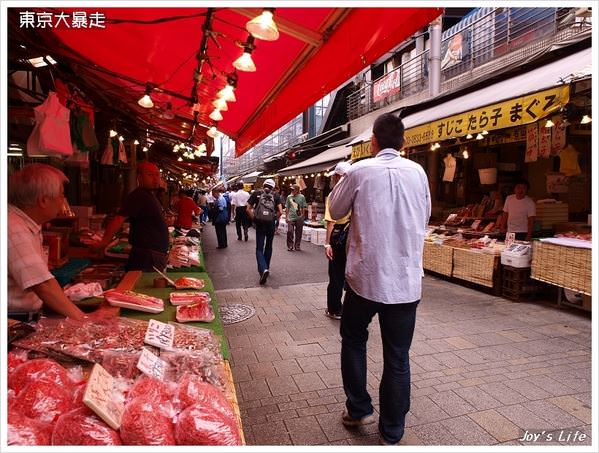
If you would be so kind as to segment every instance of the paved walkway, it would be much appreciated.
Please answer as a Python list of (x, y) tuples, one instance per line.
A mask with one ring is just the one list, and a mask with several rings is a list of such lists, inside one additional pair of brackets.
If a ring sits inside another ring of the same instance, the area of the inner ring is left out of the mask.
[[(547, 304), (516, 303), (427, 276), (424, 282), (423, 300), (418, 310), (416, 330), (411, 353), (412, 383), (412, 401), (402, 445), (557, 445), (559, 435), (570, 439), (561, 445), (591, 445), (591, 321), (589, 315)], [(248, 445), (377, 445), (377, 424), (354, 430), (345, 429), (339, 420), (345, 401), (339, 369), (340, 354), (339, 323), (324, 316), (326, 282), (285, 286), (218, 290), (219, 303), (245, 303), (256, 307), (256, 316), (243, 322), (225, 327), (232, 354), (233, 372)], [(368, 380), (374, 403), (378, 407), (377, 389), (382, 370), (382, 347), (376, 319), (372, 325), (368, 353)], [(543, 433), (539, 442), (519, 441), (525, 430)], [(580, 441), (580, 432), (587, 437)]]

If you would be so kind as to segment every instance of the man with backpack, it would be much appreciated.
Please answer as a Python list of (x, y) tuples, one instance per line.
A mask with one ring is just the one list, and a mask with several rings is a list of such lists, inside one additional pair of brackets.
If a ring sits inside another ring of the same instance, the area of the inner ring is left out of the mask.
[(258, 269), (260, 276), (260, 284), (264, 285), (269, 275), (269, 270), (272, 253), (272, 246), (275, 230), (275, 225), (282, 213), (282, 208), (280, 200), (272, 191), (275, 186), (273, 179), (266, 179), (263, 184), (262, 191), (255, 191), (250, 197), (247, 203), (247, 212), (249, 219), (254, 221), (256, 232), (256, 257)]

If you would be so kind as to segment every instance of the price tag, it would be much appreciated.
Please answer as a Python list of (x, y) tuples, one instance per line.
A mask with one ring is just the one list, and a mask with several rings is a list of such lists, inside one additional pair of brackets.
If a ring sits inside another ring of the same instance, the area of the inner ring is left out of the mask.
[(163, 380), (163, 378), (167, 368), (167, 363), (151, 352), (144, 347), (137, 364), (137, 368), (145, 374), (156, 379)]
[(159, 348), (166, 349), (172, 348), (174, 339), (175, 329), (173, 325), (161, 322), (154, 319), (150, 319), (146, 332), (144, 341), (148, 344)]
[(515, 241), (515, 233), (511, 232), (512, 233), (506, 233), (505, 243), (507, 247), (511, 246)]
[(112, 399), (114, 392), (114, 378), (99, 364), (95, 364), (90, 375), (83, 397), (83, 403), (93, 411), (105, 422), (113, 429), (119, 429), (121, 424), (122, 415), (124, 410), (124, 404), (117, 402)]

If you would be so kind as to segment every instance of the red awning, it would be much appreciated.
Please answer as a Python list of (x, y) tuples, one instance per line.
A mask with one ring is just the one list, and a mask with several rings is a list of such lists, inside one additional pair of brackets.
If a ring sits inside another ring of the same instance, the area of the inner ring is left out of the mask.
[[(237, 155), (240, 155), (381, 56), (387, 51), (441, 14), (442, 8), (277, 8), (273, 17), (279, 26), (280, 36), (277, 41), (255, 41), (256, 47), (252, 55), (258, 71), (251, 73), (237, 71), (238, 83), (235, 93), (237, 101), (229, 103), (217, 128), (236, 140)], [(190, 137), (193, 113), (189, 100), (192, 94), (193, 76), (207, 12), (206, 8), (97, 8), (77, 8), (89, 14), (99, 12), (105, 15), (105, 28), (68, 28), (64, 26), (35, 30), (52, 57), (58, 60), (64, 58), (76, 68), (79, 76), (97, 88), (99, 94), (110, 100), (151, 129), (183, 140)], [(215, 8), (205, 61), (197, 91), (200, 104), (199, 123), (204, 126), (213, 125), (209, 116), (217, 92), (224, 87), (228, 75), (234, 71), (232, 63), (242, 52), (236, 41), (244, 42), (248, 35), (244, 24), (260, 11), (238, 8)], [(151, 95), (155, 105), (152, 110), (137, 106), (137, 100), (143, 95), (145, 82), (155, 87)], [(192, 140), (198, 144), (205, 136), (205, 127), (200, 127)], [(175, 118), (164, 117), (170, 103)]]

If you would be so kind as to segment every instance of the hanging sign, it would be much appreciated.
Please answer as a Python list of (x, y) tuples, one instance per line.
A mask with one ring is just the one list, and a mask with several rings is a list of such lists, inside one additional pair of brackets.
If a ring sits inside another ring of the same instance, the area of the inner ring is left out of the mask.
[(551, 143), (552, 129), (556, 127), (548, 128), (542, 124), (538, 123), (539, 130), (538, 151), (538, 156), (544, 158), (549, 158), (551, 154)]
[(375, 81), (373, 85), (373, 101), (377, 102), (387, 97), (400, 92), (401, 84), (401, 72), (399, 68), (390, 72), (384, 76)]
[(527, 126), (526, 133), (526, 145), (525, 162), (532, 162), (537, 160), (538, 154), (538, 125), (535, 123)]
[(363, 158), (372, 157), (371, 146), (371, 140), (359, 143), (352, 146), (351, 161), (355, 161)]
[(114, 400), (114, 378), (99, 364), (95, 364), (89, 377), (83, 397), (83, 403), (93, 411), (113, 429), (119, 429), (124, 408), (124, 404)]
[(557, 111), (569, 101), (569, 86), (565, 85), (498, 103), (444, 118), (419, 126), (407, 129), (405, 133), (405, 141), (404, 146), (409, 147), (464, 136), (470, 133), (474, 135), (485, 130), (490, 131), (533, 123)]
[(561, 117), (557, 117), (554, 121), (555, 125), (552, 129), (551, 150), (551, 155), (559, 155), (561, 151), (566, 145), (566, 126), (565, 122)]

